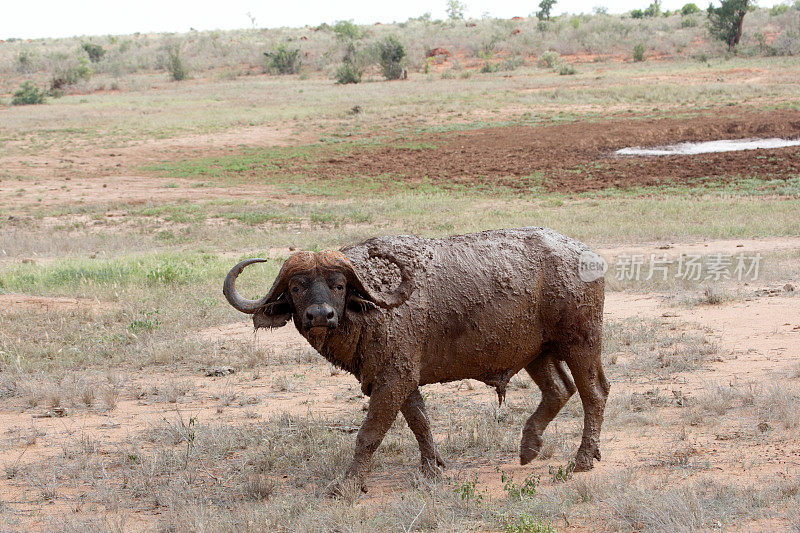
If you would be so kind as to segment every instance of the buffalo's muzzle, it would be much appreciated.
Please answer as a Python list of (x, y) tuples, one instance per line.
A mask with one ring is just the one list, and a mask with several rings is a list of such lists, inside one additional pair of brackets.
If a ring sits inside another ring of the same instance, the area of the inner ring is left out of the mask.
[(316, 327), (334, 328), (338, 326), (338, 319), (335, 311), (333, 307), (327, 304), (315, 304), (308, 307), (305, 312), (304, 321), (305, 328)]

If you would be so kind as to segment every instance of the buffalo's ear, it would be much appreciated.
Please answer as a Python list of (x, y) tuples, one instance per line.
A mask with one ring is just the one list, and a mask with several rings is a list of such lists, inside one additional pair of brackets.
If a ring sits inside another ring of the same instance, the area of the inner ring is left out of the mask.
[(348, 296), (346, 304), (347, 308), (352, 311), (359, 312), (365, 312), (372, 309), (376, 309), (377, 305), (372, 301), (367, 299), (360, 296), (354, 292), (351, 292)]
[(269, 303), (258, 309), (253, 315), (253, 322), (256, 329), (261, 328), (276, 328), (284, 326), (292, 317), (293, 309), (291, 304), (284, 293), (278, 300)]

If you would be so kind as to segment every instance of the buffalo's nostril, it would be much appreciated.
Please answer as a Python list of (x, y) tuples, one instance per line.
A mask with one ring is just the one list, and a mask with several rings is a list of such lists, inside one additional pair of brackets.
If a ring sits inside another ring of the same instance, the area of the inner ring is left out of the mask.
[(333, 310), (331, 310), (327, 313), (326, 317), (328, 320), (332, 320), (333, 319), (335, 314)]

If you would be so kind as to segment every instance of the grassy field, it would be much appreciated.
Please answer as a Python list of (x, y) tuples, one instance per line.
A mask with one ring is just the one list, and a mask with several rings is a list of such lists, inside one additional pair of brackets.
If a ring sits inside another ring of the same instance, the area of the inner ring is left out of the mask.
[[(429, 151), (465, 132), (488, 128), (526, 128), (630, 120), (651, 124), (665, 118), (696, 119), (733, 113), (798, 112), (800, 67), (792, 57), (718, 59), (582, 63), (573, 77), (535, 67), (452, 78), (445, 70), (412, 74), (409, 81), (337, 86), (323, 76), (200, 77), (176, 84), (147, 68), (130, 75), (123, 90), (70, 94), (40, 106), (0, 107), (0, 467), (0, 530), (330, 531), (491, 530), (509, 531), (755, 529), (800, 529), (798, 382), (796, 291), (783, 288), (800, 282), (800, 175), (790, 172), (698, 175), (699, 186), (674, 183), (573, 193), (544, 188), (545, 173), (516, 178), (524, 187), (480, 181), (458, 184), (386, 174), (325, 174), (331, 159), (347, 159), (366, 147)], [(365, 401), (355, 380), (338, 372), (287, 332), (255, 336), (221, 296), (221, 279), (237, 260), (258, 255), (273, 259), (242, 274), (241, 285), (249, 297), (262, 294), (291, 250), (336, 248), (373, 235), (408, 233), (437, 237), (487, 228), (544, 225), (616, 254), (632, 248), (653, 252), (759, 251), (765, 257), (759, 281), (609, 283), (604, 356), (613, 384), (603, 436), (604, 460), (595, 472), (573, 476), (568, 465), (580, 437), (581, 405), (574, 398), (548, 431), (542, 459), (525, 468), (515, 465), (521, 424), (538, 402), (538, 391), (525, 376), (513, 378), (509, 402), (500, 408), (489, 389), (471, 382), (434, 386), (425, 391), (438, 443), (451, 467), (438, 480), (420, 477), (413, 434), (398, 420), (377, 454), (368, 492), (330, 501), (323, 491), (347, 465)], [(206, 377), (206, 370), (222, 366), (234, 368), (232, 377)]]

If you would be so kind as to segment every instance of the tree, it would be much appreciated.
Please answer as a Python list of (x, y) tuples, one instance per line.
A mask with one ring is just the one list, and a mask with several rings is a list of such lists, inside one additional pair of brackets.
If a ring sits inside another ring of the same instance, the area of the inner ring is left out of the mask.
[(403, 61), (406, 55), (406, 52), (404, 47), (395, 36), (390, 36), (378, 43), (379, 61), (384, 77), (388, 80), (402, 79), (405, 75), (405, 70), (403, 67)]
[(448, 0), (447, 5), (446, 11), (450, 20), (460, 20), (464, 19), (464, 12), (466, 9), (466, 5), (458, 0)]
[(708, 8), (709, 28), (711, 34), (721, 40), (727, 43), (729, 52), (739, 43), (742, 33), (744, 15), (753, 8), (751, 0), (721, 0), (721, 6), (716, 8), (711, 3)]
[(550, 20), (551, 13), (552, 7), (556, 4), (556, 0), (542, 0), (539, 4), (540, 11), (536, 15), (539, 20)]
[(700, 12), (700, 8), (694, 3), (686, 3), (681, 9), (681, 14), (684, 16), (689, 16)]
[(655, 0), (644, 10), (643, 15), (646, 17), (658, 17), (661, 13), (661, 0)]

